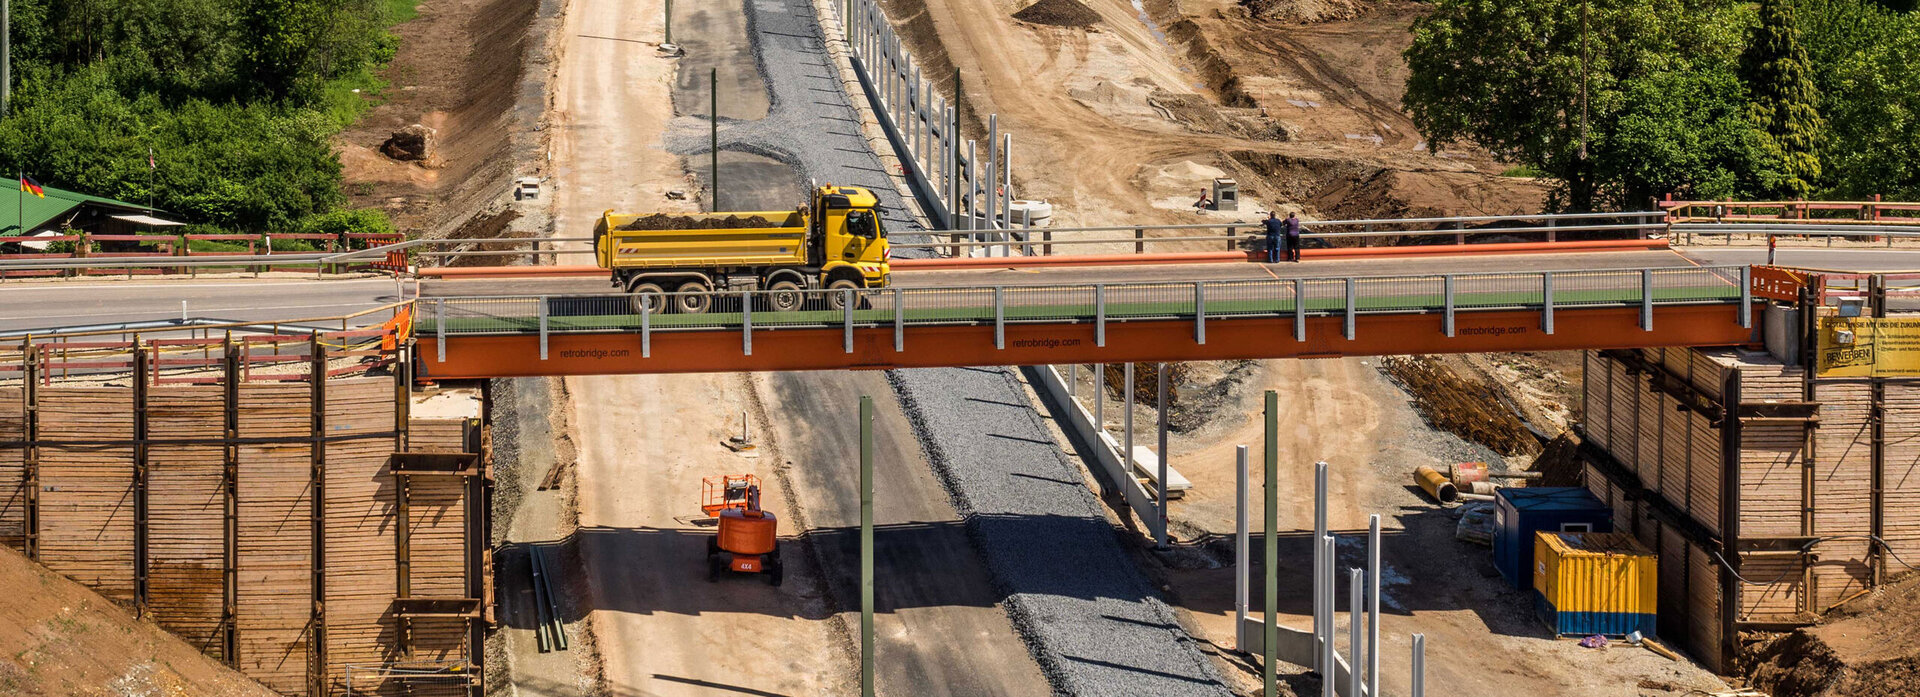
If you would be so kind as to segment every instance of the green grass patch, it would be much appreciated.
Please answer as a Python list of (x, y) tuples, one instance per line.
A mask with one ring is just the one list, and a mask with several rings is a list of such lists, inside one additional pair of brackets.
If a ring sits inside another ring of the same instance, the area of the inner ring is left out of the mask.
[(1501, 172), (1501, 176), (1505, 177), (1522, 178), (1535, 178), (1543, 176), (1543, 173), (1539, 170), (1527, 165), (1520, 165), (1518, 166), (1510, 167)]
[(388, 26), (400, 24), (410, 21), (418, 16), (417, 9), (418, 5), (417, 0), (385, 0), (382, 7), (384, 20)]

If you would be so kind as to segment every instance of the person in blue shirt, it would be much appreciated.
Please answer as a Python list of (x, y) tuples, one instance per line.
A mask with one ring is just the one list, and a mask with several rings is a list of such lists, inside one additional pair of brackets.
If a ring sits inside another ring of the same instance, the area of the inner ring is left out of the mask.
[(1265, 230), (1266, 258), (1267, 263), (1278, 263), (1282, 252), (1283, 237), (1286, 233), (1286, 221), (1278, 218), (1277, 213), (1270, 211), (1268, 217), (1261, 222)]

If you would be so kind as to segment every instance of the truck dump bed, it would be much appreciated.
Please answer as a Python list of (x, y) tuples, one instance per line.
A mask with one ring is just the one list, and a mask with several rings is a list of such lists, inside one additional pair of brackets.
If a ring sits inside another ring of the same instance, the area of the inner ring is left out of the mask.
[(700, 213), (680, 215), (656, 214), (618, 214), (608, 211), (595, 227), (596, 253), (603, 268), (637, 268), (738, 267), (800, 265), (806, 262), (806, 230), (804, 218), (796, 211), (767, 211)]

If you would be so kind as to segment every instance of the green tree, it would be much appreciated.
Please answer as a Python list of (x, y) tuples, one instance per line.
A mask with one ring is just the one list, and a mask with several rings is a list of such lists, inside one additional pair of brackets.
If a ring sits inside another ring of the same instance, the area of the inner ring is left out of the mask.
[[(1555, 205), (1581, 211), (1604, 206), (1643, 207), (1651, 196), (1672, 192), (1723, 190), (1744, 180), (1754, 158), (1754, 140), (1729, 133), (1730, 126), (1747, 124), (1741, 114), (1742, 92), (1733, 71), (1748, 15), (1743, 7), (1715, 0), (1593, 0), (1587, 5), (1556, 0), (1436, 0), (1433, 11), (1413, 24), (1414, 41), (1405, 54), (1411, 71), (1403, 103), (1435, 152), (1458, 141), (1480, 145), (1500, 159), (1534, 168), (1556, 181)], [(1580, 99), (1583, 82), (1586, 90), (1585, 129)], [(1581, 157), (1582, 133), (1586, 140), (1586, 157)]]
[(1768, 187), (1774, 194), (1801, 198), (1809, 196), (1822, 171), (1817, 151), (1824, 124), (1816, 106), (1818, 97), (1807, 52), (1802, 46), (1791, 0), (1761, 0), (1759, 7), (1760, 24), (1752, 30), (1748, 47), (1741, 57), (1741, 70), (1750, 94), (1749, 113), (1756, 127), (1765, 134), (1767, 146), (1779, 160), (1779, 177)]

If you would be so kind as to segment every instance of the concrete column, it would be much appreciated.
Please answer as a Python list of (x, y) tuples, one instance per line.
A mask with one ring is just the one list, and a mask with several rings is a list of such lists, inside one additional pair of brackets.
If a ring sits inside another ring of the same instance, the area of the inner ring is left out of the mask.
[[(965, 228), (969, 230), (977, 230), (976, 210), (978, 187), (978, 164), (976, 142), (970, 139), (966, 141), (966, 159), (960, 170), (964, 178), (961, 188), (961, 194), (965, 199)], [(987, 256), (991, 256), (991, 248), (987, 248)]]
[[(1009, 227), (1013, 227), (1013, 219), (1011, 203), (1013, 190), (1011, 180), (1012, 162), (1011, 133), (1005, 132), (1000, 134), (1001, 167), (997, 175), (1000, 184), (998, 193), (1000, 210)], [(1032, 249), (1030, 245), (1025, 253), (1032, 254)]]
[(987, 152), (986, 167), (982, 170), (986, 177), (988, 185), (984, 205), (984, 215), (989, 229), (1010, 229), (1011, 225), (999, 225), (996, 221), (997, 196), (992, 187), (998, 178), (998, 141), (997, 114), (990, 114), (988, 123)]

